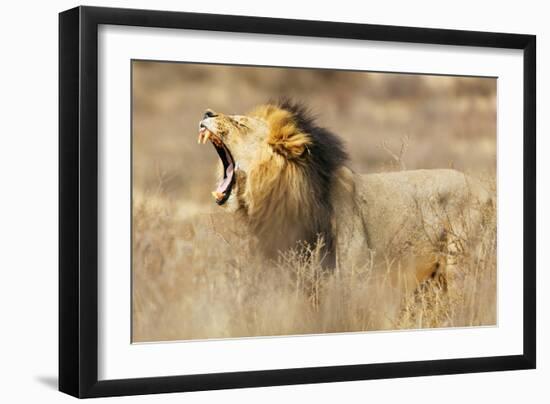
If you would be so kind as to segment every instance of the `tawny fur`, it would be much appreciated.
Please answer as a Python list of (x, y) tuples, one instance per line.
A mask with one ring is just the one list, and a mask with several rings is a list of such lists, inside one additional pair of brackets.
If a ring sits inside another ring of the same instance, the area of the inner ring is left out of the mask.
[(490, 195), (479, 182), (455, 170), (422, 170), (364, 175), (356, 174), (346, 167), (347, 156), (340, 140), (328, 130), (319, 127), (303, 107), (286, 101), (261, 106), (244, 116), (218, 114), (214, 117), (204, 120), (212, 131), (218, 134), (231, 151), (238, 165), (234, 190), (225, 207), (240, 214), (266, 256), (273, 258), (290, 248), (297, 248), (304, 243), (314, 244), (319, 239), (323, 240), (328, 265), (341, 270), (349, 270), (374, 258), (380, 260), (398, 250), (404, 258), (401, 267), (412, 282), (419, 282), (444, 270), (450, 243), (456, 243), (467, 230), (480, 228), (480, 209), (492, 203)]

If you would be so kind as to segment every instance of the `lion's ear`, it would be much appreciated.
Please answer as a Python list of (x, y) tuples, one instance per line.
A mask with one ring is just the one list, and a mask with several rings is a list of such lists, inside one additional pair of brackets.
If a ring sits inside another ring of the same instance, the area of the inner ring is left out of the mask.
[(296, 125), (292, 115), (286, 111), (282, 110), (276, 110), (271, 113), (268, 118), (268, 122), (270, 127), (270, 132), (268, 138), (268, 144), (272, 147), (274, 151), (289, 159), (297, 158), (303, 155), (311, 141), (310, 137), (307, 133), (303, 133)]

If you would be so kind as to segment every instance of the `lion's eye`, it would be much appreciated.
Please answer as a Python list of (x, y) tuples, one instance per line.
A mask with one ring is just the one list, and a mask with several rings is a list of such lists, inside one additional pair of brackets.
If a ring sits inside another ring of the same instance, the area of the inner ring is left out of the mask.
[(242, 121), (234, 120), (233, 121), (234, 123), (237, 128), (242, 131), (248, 131), (249, 127), (244, 123)]

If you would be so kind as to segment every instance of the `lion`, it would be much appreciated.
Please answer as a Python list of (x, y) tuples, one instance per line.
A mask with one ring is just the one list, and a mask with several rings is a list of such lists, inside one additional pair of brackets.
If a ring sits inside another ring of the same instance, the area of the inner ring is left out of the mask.
[(341, 140), (330, 131), (318, 125), (303, 105), (285, 100), (259, 106), (246, 115), (228, 115), (208, 109), (200, 121), (198, 143), (211, 142), (220, 158), (220, 180), (212, 195), (219, 206), (238, 215), (256, 239), (259, 248), (266, 257), (273, 258), (290, 249), (322, 242), (326, 266), (342, 271), (373, 262), (379, 262), (398, 253), (403, 258), (399, 266), (406, 271), (406, 278), (416, 284), (445, 273), (452, 258), (470, 236), (483, 226), (482, 208), (492, 203), (491, 195), (478, 181), (454, 169), (413, 170), (360, 175), (348, 167), (348, 156)]

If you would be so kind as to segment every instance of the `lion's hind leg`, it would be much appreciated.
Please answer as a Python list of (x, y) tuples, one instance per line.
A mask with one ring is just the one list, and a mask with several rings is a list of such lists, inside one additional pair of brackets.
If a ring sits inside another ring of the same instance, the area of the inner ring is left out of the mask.
[(440, 238), (430, 246), (431, 251), (417, 256), (415, 260), (415, 282), (408, 285), (408, 292), (404, 294), (402, 308), (398, 320), (398, 328), (429, 328), (449, 326), (450, 305), (451, 297), (449, 293), (450, 285), (454, 282), (460, 250), (459, 243), (453, 243), (447, 232), (442, 232)]

